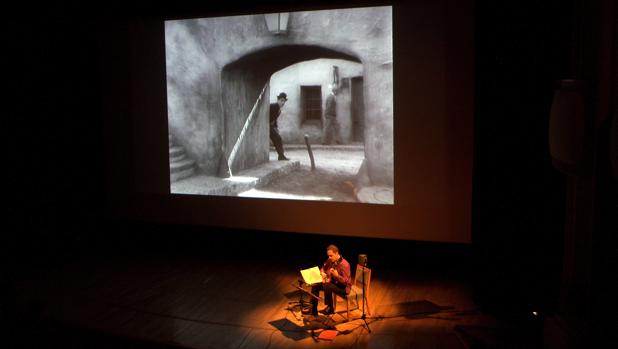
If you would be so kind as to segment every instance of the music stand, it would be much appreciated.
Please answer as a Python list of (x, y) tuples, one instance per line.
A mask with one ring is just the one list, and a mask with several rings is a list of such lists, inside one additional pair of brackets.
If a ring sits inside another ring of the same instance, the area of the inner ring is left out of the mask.
[(293, 306), (297, 305), (299, 306), (301, 310), (301, 314), (302, 314), (304, 309), (306, 309), (306, 305), (311, 305), (310, 301), (305, 301), (304, 299), (304, 295), (307, 294), (311, 297), (312, 297), (318, 300), (318, 301), (323, 300), (309, 291), (308, 291), (303, 287), (305, 284), (303, 280), (299, 279), (298, 282), (298, 286), (293, 283), (291, 284), (292, 286), (300, 291), (300, 296), (298, 301), (291, 301), (287, 304)]

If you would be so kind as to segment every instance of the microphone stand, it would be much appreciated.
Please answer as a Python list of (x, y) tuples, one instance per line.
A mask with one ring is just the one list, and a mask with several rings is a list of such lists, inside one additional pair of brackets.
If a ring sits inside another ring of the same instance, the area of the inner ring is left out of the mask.
[(363, 320), (364, 324), (364, 325), (367, 329), (370, 334), (371, 330), (366, 320), (365, 306), (366, 298), (366, 292), (365, 287), (366, 289), (365, 279), (366, 267), (367, 263), (366, 258), (363, 266), (362, 277), (363, 296), (362, 297), (362, 314), (361, 319)]

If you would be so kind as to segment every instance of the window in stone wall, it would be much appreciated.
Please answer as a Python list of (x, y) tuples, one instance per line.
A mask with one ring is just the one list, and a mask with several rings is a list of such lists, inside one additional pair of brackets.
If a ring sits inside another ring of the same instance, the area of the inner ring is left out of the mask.
[(302, 109), (304, 117), (304, 120), (321, 120), (322, 109), (321, 86), (301, 86), (301, 97)]

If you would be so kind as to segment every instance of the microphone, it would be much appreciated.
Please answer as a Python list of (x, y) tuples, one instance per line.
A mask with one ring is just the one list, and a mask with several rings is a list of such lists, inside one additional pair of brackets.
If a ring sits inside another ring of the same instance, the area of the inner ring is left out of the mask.
[(358, 259), (358, 264), (359, 264), (365, 267), (367, 266), (367, 255), (365, 254), (359, 254)]

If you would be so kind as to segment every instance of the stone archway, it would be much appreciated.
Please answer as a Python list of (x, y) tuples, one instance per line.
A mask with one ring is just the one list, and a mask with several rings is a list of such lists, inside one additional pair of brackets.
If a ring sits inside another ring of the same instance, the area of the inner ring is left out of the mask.
[[(282, 45), (269, 47), (250, 53), (223, 67), (221, 74), (221, 95), (224, 125), (223, 152), (227, 159), (232, 149), (254, 104), (273, 73), (296, 63), (321, 58), (337, 58), (362, 63), (358, 57), (328, 48), (314, 45)], [(252, 124), (244, 139), (240, 151), (231, 165), (234, 172), (257, 165), (268, 160), (268, 117), (266, 109), (261, 109), (262, 115), (258, 115)]]
[[(362, 61), (365, 120), (364, 137), (366, 163), (364, 167), (367, 179), (373, 184), (392, 186), (394, 179), (392, 15), (392, 8), (388, 6), (376, 7), (299, 12), (290, 13), (287, 35), (274, 35), (268, 31), (263, 14), (213, 18), (191, 19), (166, 22), (165, 27), (168, 104), (168, 127), (175, 140), (185, 147), (189, 155), (195, 158), (200, 172), (209, 175), (216, 175), (221, 158), (230, 150), (226, 143), (237, 130), (232, 120), (241, 120), (247, 117), (250, 107), (272, 73), (288, 65), (305, 60), (322, 57), (341, 58)], [(247, 163), (238, 166), (251, 166)]]

